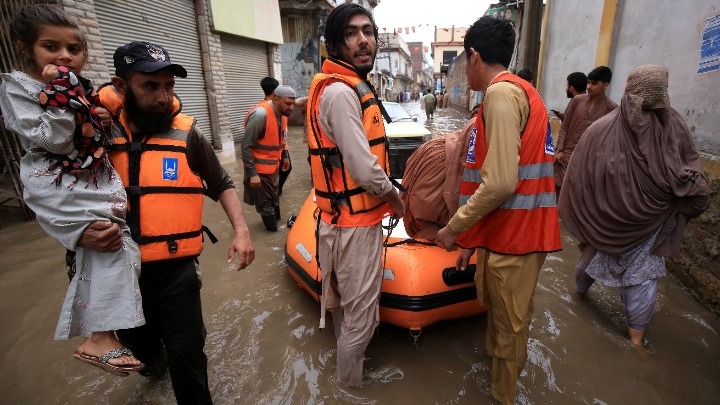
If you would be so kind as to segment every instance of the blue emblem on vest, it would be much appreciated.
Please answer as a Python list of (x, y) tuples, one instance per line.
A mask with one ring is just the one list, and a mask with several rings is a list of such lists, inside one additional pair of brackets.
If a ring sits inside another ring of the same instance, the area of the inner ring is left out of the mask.
[(173, 158), (163, 157), (163, 180), (178, 180), (178, 158)]
[(475, 150), (476, 140), (477, 128), (473, 126), (470, 136), (470, 140), (468, 149), (466, 157), (466, 162), (469, 163), (475, 163)]
[(548, 121), (546, 134), (546, 138), (545, 153), (549, 155), (554, 155), (554, 150), (552, 134), (550, 122)]

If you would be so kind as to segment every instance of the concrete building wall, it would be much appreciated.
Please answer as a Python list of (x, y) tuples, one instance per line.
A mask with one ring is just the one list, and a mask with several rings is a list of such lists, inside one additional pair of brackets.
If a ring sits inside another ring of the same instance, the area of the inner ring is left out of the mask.
[(586, 73), (594, 68), (595, 56), (597, 48), (603, 2), (595, 0), (551, 0), (549, 5), (550, 9), (546, 28), (545, 39), (546, 43), (545, 50), (541, 94), (548, 109), (564, 110), (568, 102), (565, 91), (567, 74), (577, 71)]
[(316, 72), (313, 62), (307, 62), (303, 56), (303, 43), (299, 42), (293, 42), (280, 45), (281, 53), (282, 83), (291, 86), (296, 92), (298, 97), (307, 96), (311, 82)]
[[(707, 19), (720, 14), (720, 4), (705, 0), (689, 0), (680, 3), (669, 0), (618, 0), (608, 65), (613, 71), (613, 80), (608, 91), (609, 96), (617, 102), (623, 93), (627, 76), (632, 69), (642, 64), (660, 64), (668, 67), (670, 76), (669, 93), (672, 106), (685, 116), (698, 150), (720, 156), (720, 107), (718, 101), (720, 90), (720, 71), (697, 74), (700, 57), (701, 38)], [(601, 25), (603, 1), (591, 0), (554, 0), (548, 2), (550, 8), (547, 27), (541, 94), (548, 108), (563, 110), (568, 102), (565, 92), (567, 74), (576, 71), (588, 72), (594, 68)]]
[(459, 54), (455, 60), (450, 66), (444, 83), (446, 94), (450, 99), (448, 104), (463, 110), (468, 109), (473, 106), (470, 105), (474, 98), (474, 92), (469, 87), (465, 70), (467, 62), (466, 54), (464, 52)]
[(720, 71), (698, 74), (702, 33), (708, 18), (720, 15), (720, 3), (716, 1), (698, 0), (688, 0), (681, 2), (665, 0), (620, 1), (616, 18), (615, 39), (610, 61), (613, 66), (614, 75), (617, 79), (611, 89), (611, 97), (616, 100), (621, 97), (627, 76), (632, 69), (643, 64), (657, 64), (667, 66), (669, 73), (669, 93), (672, 106), (684, 116), (691, 130), (696, 146), (699, 150), (720, 156)]

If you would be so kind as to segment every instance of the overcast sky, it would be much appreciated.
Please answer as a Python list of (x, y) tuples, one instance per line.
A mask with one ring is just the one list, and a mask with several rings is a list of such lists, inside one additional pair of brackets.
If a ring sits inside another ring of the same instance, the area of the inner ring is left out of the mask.
[[(407, 42), (423, 41), (428, 47), (434, 38), (434, 27), (442, 28), (461, 27), (467, 27), (483, 14), (494, 1), (490, 0), (436, 0), (432, 1), (394, 0), (381, 0), (374, 10), (374, 16), (380, 32), (393, 32), (393, 29), (402, 29), (401, 37)], [(408, 28), (409, 34), (405, 34), (405, 28)], [(411, 30), (415, 26), (415, 33)]]

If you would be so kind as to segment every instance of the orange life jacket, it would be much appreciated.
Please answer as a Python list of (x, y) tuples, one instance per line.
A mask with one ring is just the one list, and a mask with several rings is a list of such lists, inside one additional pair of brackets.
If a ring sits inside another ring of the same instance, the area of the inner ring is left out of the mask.
[(282, 128), (279, 132), (275, 113), (269, 100), (263, 100), (247, 112), (245, 119), (245, 127), (247, 124), (247, 120), (251, 112), (258, 108), (265, 108), (266, 114), (265, 133), (256, 140), (251, 149), (257, 173), (262, 174), (272, 174), (276, 172), (280, 165), (283, 150), (287, 149), (287, 144), (286, 140), (288, 117), (281, 116)]
[[(497, 77), (491, 85), (500, 81), (507, 81), (521, 87), (528, 98), (530, 110), (526, 126), (521, 135), (519, 158), (518, 183), (513, 195), (496, 209), (482, 218), (469, 229), (458, 236), (457, 242), (461, 247), (470, 248), (480, 247), (499, 254), (521, 255), (539, 252), (553, 252), (561, 249), (559, 222), (556, 199), (553, 165), (553, 153), (552, 138), (546, 109), (541, 98), (535, 89), (529, 83), (510, 73), (505, 73)], [(460, 188), (460, 204), (464, 205), (482, 181), (480, 170), (486, 157), (488, 149), (485, 136), (485, 127), (483, 119), (476, 119), (476, 133), (472, 134)], [(478, 117), (482, 117), (484, 100), (478, 113)]]
[(176, 112), (171, 129), (164, 133), (153, 134), (142, 139), (134, 139), (122, 108), (123, 99), (111, 85), (100, 88), (99, 95), (102, 103), (113, 116), (115, 121), (112, 130), (113, 139), (109, 155), (125, 186), (128, 198), (127, 222), (134, 240), (140, 245), (142, 263), (146, 262), (196, 256), (201, 253), (203, 246), (202, 214), (204, 199), (202, 179), (189, 168), (186, 154), (188, 137), (195, 124), (194, 118), (180, 113), (180, 103), (176, 98), (174, 105)]
[(368, 226), (376, 224), (391, 210), (389, 204), (367, 193), (352, 177), (345, 167), (341, 154), (336, 144), (329, 139), (323, 130), (318, 119), (320, 99), (325, 86), (338, 81), (354, 89), (359, 98), (362, 109), (362, 120), (371, 153), (377, 157), (379, 164), (388, 175), (389, 169), (388, 147), (382, 115), (372, 88), (352, 67), (342, 62), (328, 59), (322, 64), (322, 73), (317, 73), (311, 84), (307, 102), (308, 110), (306, 117), (312, 178), (315, 191), (316, 203), (321, 211), (321, 219), (328, 223), (332, 223), (342, 227)]

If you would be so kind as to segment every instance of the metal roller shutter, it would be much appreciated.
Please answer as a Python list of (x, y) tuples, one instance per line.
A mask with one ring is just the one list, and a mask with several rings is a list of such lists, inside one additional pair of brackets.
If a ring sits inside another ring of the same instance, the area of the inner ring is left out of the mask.
[(244, 134), (244, 119), (249, 109), (264, 98), (264, 94), (260, 86), (260, 80), (269, 75), (268, 53), (267, 46), (265, 42), (242, 38), (226, 36), (222, 36), (221, 39), (224, 69), (228, 102), (230, 106), (230, 115), (233, 138), (236, 143), (240, 142)]
[(117, 47), (132, 41), (147, 41), (159, 44), (167, 49), (174, 63), (182, 65), (188, 71), (188, 78), (178, 78), (175, 90), (183, 105), (183, 112), (194, 117), (197, 121), (197, 126), (208, 139), (212, 141), (209, 110), (203, 71), (194, 2), (190, 0), (165, 0), (153, 1), (125, 0), (121, 1), (95, 0), (94, 3), (109, 71), (112, 76), (114, 72), (112, 56)]

